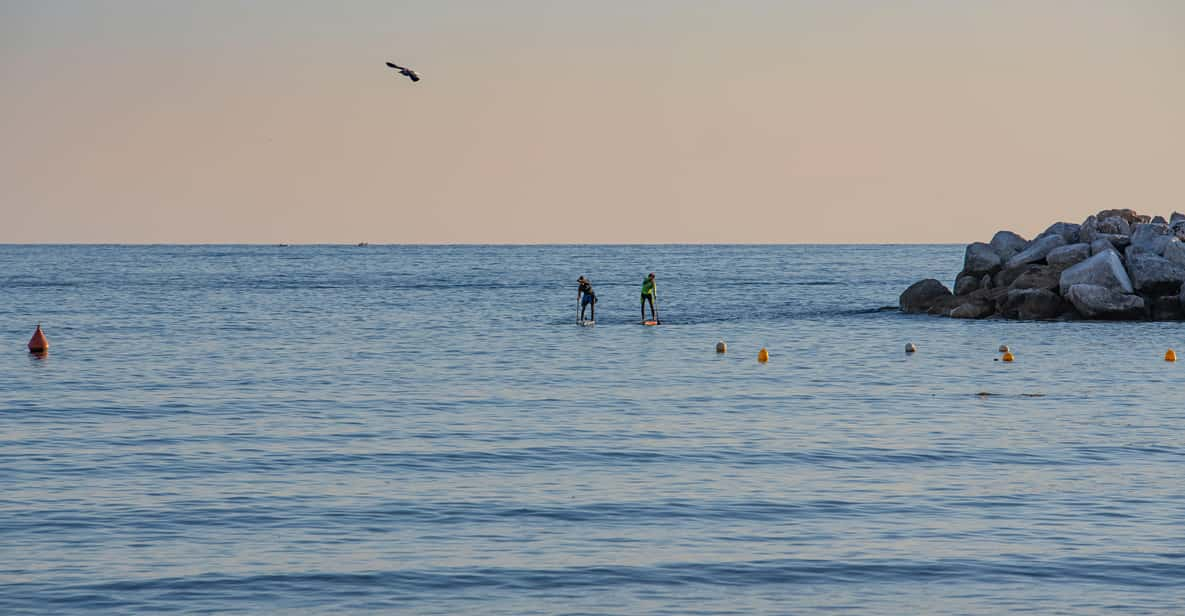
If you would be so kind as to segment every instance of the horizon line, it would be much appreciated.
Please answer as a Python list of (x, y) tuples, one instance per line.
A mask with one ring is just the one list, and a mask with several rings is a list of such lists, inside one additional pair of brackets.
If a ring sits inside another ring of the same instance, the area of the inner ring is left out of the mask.
[(591, 243), (587, 242), (366, 242), (362, 243), (356, 242), (0, 242), (0, 246), (205, 246), (295, 247), (300, 246), (332, 246), (353, 247), (412, 246), (423, 247), (484, 246), (526, 247), (535, 246), (947, 246), (961, 245), (965, 242), (948, 242), (652, 242), (648, 243), (620, 242)]

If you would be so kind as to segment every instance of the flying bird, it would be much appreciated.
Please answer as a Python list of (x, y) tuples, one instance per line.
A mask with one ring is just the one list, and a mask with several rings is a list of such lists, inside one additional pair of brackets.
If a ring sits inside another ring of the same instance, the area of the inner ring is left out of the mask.
[(411, 79), (412, 82), (418, 82), (420, 79), (419, 75), (412, 69), (403, 67), (390, 62), (386, 62), (386, 65), (391, 68), (398, 70), (400, 74)]

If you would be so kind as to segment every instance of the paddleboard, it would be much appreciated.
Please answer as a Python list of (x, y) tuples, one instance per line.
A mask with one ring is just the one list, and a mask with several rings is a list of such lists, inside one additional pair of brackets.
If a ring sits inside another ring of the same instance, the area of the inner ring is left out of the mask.
[(595, 325), (595, 321), (593, 320), (582, 320), (578, 323), (582, 326), (590, 326)]
[(647, 320), (642, 322), (643, 325), (650, 326), (654, 326), (659, 324), (659, 322), (655, 320)]

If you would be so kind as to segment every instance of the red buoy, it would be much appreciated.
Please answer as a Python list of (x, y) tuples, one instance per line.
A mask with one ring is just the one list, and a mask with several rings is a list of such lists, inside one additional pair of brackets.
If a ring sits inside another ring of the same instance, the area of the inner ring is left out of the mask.
[(33, 335), (28, 344), (29, 351), (33, 353), (40, 353), (48, 351), (49, 345), (48, 340), (42, 331), (39, 323)]

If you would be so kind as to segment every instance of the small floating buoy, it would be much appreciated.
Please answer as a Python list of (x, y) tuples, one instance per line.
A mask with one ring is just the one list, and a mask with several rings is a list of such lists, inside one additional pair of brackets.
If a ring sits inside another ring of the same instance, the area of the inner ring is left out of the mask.
[(911, 342), (910, 342), (905, 345), (905, 352), (908, 353), (913, 353), (917, 351), (917, 348), (915, 344)]
[(1011, 351), (1010, 350), (1008, 346), (1009, 345), (1004, 344), (1000, 345), (998, 351), (1002, 353), (1006, 353)]
[(49, 346), (48, 340), (42, 331), (39, 324), (38, 324), (34, 333), (28, 344), (29, 351), (33, 353), (42, 353), (47, 351)]
[(1170, 348), (1166, 352), (1164, 357), (1165, 361), (1174, 362), (1176, 361), (1176, 355), (1174, 350)]
[(769, 358), (769, 354), (766, 348), (761, 348), (758, 353), (757, 358), (759, 362), (763, 363), (767, 362)]
[(1014, 357), (1012, 353), (1010, 352), (1005, 352), (1002, 357), (1002, 361), (1006, 362), (1010, 362), (1014, 361)]
[(720, 341), (715, 344), (715, 349), (717, 353), (726, 353), (727, 349), (727, 345), (724, 341)]

